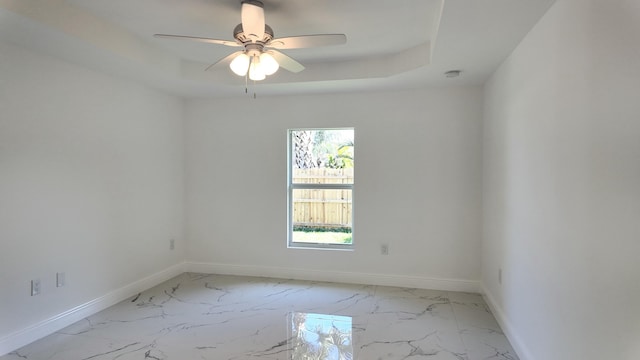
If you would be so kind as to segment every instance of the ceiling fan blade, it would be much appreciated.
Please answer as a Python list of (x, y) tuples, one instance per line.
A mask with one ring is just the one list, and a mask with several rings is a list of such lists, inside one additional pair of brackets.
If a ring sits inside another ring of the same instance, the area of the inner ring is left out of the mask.
[(290, 49), (305, 48), (327, 46), (345, 44), (346, 42), (346, 34), (319, 34), (317, 35), (311, 35), (297, 36), (274, 39), (266, 45), (266, 46), (277, 49)]
[(305, 67), (297, 61), (290, 57), (278, 51), (274, 50), (271, 50), (267, 52), (273, 56), (278, 63), (280, 67), (281, 67), (293, 73), (297, 73), (305, 69)]
[(207, 71), (218, 65), (224, 64), (226, 63), (230, 63), (235, 57), (244, 52), (245, 51), (237, 51), (227, 56), (208, 66), (205, 70), (206, 71)]
[(223, 45), (233, 47), (239, 47), (243, 45), (238, 43), (234, 41), (223, 40), (208, 38), (188, 36), (179, 35), (159, 34), (154, 34), (154, 37), (159, 38), (179, 40), (187, 40), (215, 44)]
[(262, 40), (264, 36), (265, 28), (265, 20), (263, 2), (256, 0), (243, 0), (241, 8), (241, 19), (243, 31), (248, 38), (255, 42)]

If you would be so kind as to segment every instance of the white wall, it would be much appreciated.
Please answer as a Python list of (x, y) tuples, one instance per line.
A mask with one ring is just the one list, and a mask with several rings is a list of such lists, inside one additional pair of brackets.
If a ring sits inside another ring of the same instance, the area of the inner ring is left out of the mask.
[[(523, 360), (609, 359), (630, 360), (640, 358), (640, 105), (640, 90), (640, 4), (632, 0), (558, 0), (485, 86), (483, 283)], [(503, 269), (502, 286), (497, 281), (498, 267)]]
[[(482, 99), (480, 88), (458, 88), (384, 93), (346, 94), (261, 98), (257, 87), (258, 99), (241, 95), (224, 101), (192, 100), (187, 103), (186, 130), (188, 259), (203, 266), (191, 266), (197, 270), (331, 280), (354, 281), (476, 290), (480, 274), (481, 129)], [(288, 249), (286, 245), (286, 145), (288, 128), (355, 126), (356, 158), (354, 238), (355, 252)], [(389, 243), (389, 256), (381, 256), (379, 248), (382, 243)]]
[[(182, 129), (183, 101), (131, 82), (103, 75), (15, 45), (0, 42), (0, 337), (15, 345), (25, 338), (12, 342), (11, 337), (26, 328), (181, 262), (183, 258), (183, 157)], [(42, 281), (42, 294), (30, 297), (30, 280), (36, 278)], [(55, 288), (55, 272), (66, 272), (67, 286)], [(169, 252), (169, 240), (174, 236), (177, 242), (177, 251)]]

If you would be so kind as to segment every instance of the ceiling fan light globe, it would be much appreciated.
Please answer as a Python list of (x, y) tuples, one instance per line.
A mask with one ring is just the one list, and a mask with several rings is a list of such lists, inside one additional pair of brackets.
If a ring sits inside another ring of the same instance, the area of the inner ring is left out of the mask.
[(249, 78), (254, 81), (260, 81), (265, 79), (266, 75), (260, 63), (258, 62), (252, 62), (250, 66), (249, 67)]
[(245, 76), (249, 70), (249, 66), (250, 60), (249, 56), (243, 53), (242, 53), (232, 60), (230, 64), (230, 68), (236, 75), (241, 76)]
[(275, 73), (279, 69), (279, 65), (278, 63), (273, 56), (267, 53), (262, 53), (260, 56), (260, 65), (266, 75), (271, 75)]

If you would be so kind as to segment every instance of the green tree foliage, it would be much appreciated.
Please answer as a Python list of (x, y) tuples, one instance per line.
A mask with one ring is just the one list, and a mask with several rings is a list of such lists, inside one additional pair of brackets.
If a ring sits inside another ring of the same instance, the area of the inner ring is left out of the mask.
[(294, 165), (300, 169), (305, 169), (321, 167), (337, 169), (346, 168), (352, 168), (354, 163), (354, 153), (353, 130), (297, 130), (292, 132), (292, 138), (294, 161)]

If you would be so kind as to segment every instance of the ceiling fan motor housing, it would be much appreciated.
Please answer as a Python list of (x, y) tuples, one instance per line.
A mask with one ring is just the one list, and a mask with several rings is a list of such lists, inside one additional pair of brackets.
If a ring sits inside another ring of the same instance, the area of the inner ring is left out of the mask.
[(263, 8), (264, 8), (264, 5), (262, 1), (258, 0), (245, 0), (241, 1), (241, 4), (248, 4), (256, 6)]
[[(252, 42), (252, 39), (245, 34), (243, 29), (242, 24), (238, 24), (234, 29), (233, 33), (233, 37), (239, 42), (245, 45)], [(263, 39), (257, 43), (268, 44), (274, 37), (274, 33), (271, 27), (265, 24), (265, 29)]]

